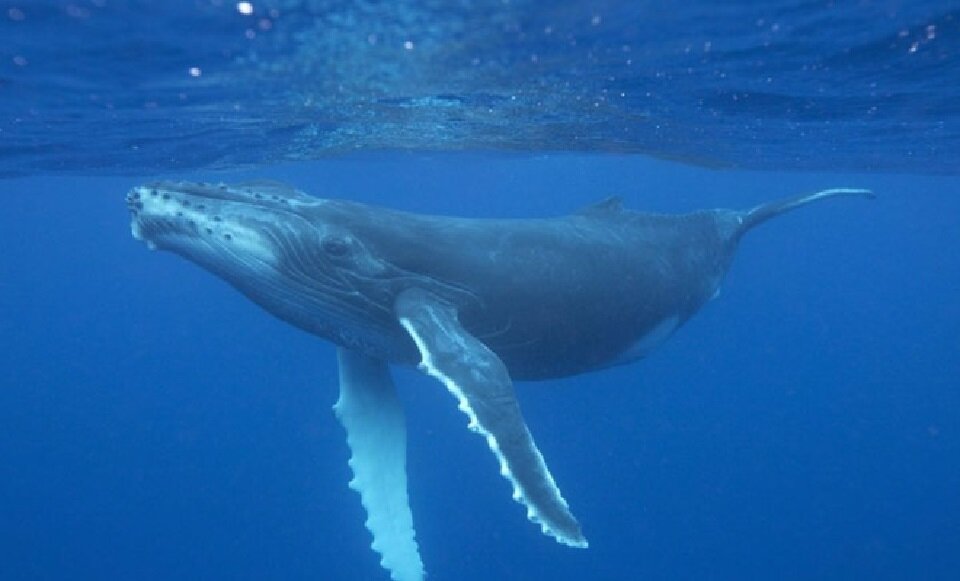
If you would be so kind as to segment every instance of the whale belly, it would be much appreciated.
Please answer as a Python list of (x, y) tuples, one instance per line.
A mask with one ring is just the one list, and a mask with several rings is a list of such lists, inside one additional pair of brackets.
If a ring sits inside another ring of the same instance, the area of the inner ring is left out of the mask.
[(680, 319), (678, 315), (672, 315), (663, 319), (626, 348), (611, 364), (616, 365), (629, 363), (645, 357), (652, 351), (667, 340), (676, 330), (680, 324)]

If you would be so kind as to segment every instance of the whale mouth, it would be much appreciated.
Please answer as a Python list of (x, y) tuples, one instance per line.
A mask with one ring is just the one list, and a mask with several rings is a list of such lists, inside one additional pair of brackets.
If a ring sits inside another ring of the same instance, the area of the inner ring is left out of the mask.
[[(154, 250), (170, 251), (187, 259), (224, 280), (275, 315), (315, 334), (334, 338), (342, 343), (363, 344), (383, 352), (391, 352), (394, 348), (386, 338), (396, 330), (391, 305), (379, 299), (389, 294), (390, 279), (383, 265), (363, 255), (345, 257), (340, 246), (323, 244), (327, 232), (340, 226), (326, 223), (313, 210), (329, 201), (310, 197), (287, 186), (265, 183), (232, 185), (177, 182), (158, 182), (132, 188), (126, 195), (126, 204), (131, 216), (132, 236)], [(365, 286), (376, 288), (367, 295), (360, 289)]]

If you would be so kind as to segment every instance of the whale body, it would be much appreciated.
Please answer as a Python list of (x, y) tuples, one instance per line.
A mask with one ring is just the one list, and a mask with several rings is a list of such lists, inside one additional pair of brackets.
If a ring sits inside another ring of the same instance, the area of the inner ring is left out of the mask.
[(420, 581), (424, 576), (407, 495), (405, 421), (387, 365), (416, 365), (447, 388), (468, 418), (468, 427), (484, 437), (529, 519), (565, 546), (587, 547), (586, 540), (523, 419), (514, 393), (513, 380), (542, 380), (584, 373), (641, 359), (671, 335), (716, 294), (744, 233), (775, 216), (815, 201), (844, 196), (873, 197), (866, 189), (838, 188), (781, 200), (746, 210), (704, 210), (678, 215), (643, 213), (625, 209), (616, 197), (563, 217), (520, 220), (485, 220), (413, 214), (346, 201), (315, 198), (282, 183), (254, 182), (233, 185), (159, 181), (132, 189), (127, 196), (133, 235), (152, 248), (175, 252), (217, 275), (275, 316), (336, 345), (340, 370), (340, 396), (333, 410), (346, 429), (353, 475), (350, 486), (359, 493), (381, 563), (395, 581)]

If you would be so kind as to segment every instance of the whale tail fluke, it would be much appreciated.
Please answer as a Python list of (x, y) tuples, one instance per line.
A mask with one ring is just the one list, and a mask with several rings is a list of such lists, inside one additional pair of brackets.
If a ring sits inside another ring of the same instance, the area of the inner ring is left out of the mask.
[(817, 201), (834, 197), (849, 196), (856, 196), (871, 199), (875, 198), (875, 194), (871, 190), (854, 188), (833, 188), (810, 194), (801, 195), (773, 202), (762, 204), (744, 213), (741, 217), (741, 222), (736, 234), (736, 238), (740, 237), (746, 232), (766, 221), (781, 214)]

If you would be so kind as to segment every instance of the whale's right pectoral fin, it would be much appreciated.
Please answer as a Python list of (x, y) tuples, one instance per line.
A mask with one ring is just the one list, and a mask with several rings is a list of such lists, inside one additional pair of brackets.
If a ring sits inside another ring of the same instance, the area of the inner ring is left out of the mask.
[(458, 320), (456, 310), (430, 293), (419, 289), (407, 289), (398, 298), (394, 306), (399, 321), (416, 344), (422, 358), (421, 369), (442, 382), (459, 401), (459, 407), (469, 418), (469, 428), (483, 435), (499, 462), (501, 474), (513, 484), (513, 498), (526, 506), (528, 518), (541, 526), (543, 532), (570, 546), (584, 548), (587, 542), (554, 481), (522, 417), (511, 380), (503, 363), (487, 346), (463, 329)]

